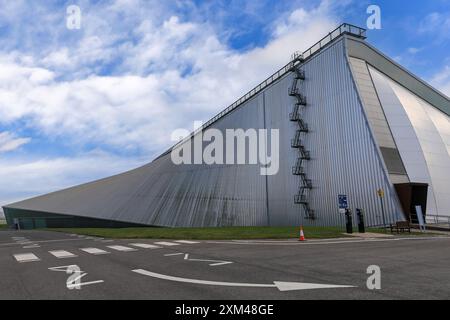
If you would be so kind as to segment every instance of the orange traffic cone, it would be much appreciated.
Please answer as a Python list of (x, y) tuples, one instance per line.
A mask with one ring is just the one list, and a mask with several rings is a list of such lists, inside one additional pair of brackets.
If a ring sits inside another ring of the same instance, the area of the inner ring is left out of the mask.
[(300, 230), (300, 236), (299, 241), (306, 241), (303, 230), (303, 228), (301, 225)]

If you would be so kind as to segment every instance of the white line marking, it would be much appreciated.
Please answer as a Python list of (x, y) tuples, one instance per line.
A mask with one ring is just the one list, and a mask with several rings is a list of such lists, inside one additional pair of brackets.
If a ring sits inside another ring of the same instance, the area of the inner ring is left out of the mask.
[(40, 247), (40, 245), (34, 244), (33, 245), (25, 246), (24, 245), (23, 249), (38, 248)]
[(156, 246), (157, 245), (172, 246), (179, 245), (179, 243), (169, 242), (155, 242)]
[(123, 252), (132, 251), (137, 251), (137, 249), (132, 248), (120, 245), (114, 245), (112, 246), (106, 246), (109, 248), (119, 251), (125, 251)]
[(101, 240), (102, 243), (109, 243), (115, 241), (113, 240)]
[(189, 254), (186, 253), (184, 257), (184, 260), (193, 261), (210, 262), (214, 262), (208, 265), (211, 266), (217, 266), (221, 265), (230, 264), (234, 262), (226, 261), (217, 260), (203, 259), (197, 259), (189, 258)]
[(317, 289), (340, 288), (350, 288), (355, 286), (340, 285), (322, 284), (307, 283), (274, 281), (273, 284), (263, 284), (243, 283), (227, 282), (211, 281), (195, 279), (192, 279), (170, 276), (156, 273), (141, 269), (134, 269), (133, 272), (144, 275), (165, 280), (187, 283), (207, 285), (223, 286), (246, 287), (276, 288), (280, 291), (304, 290)]
[(76, 284), (67, 284), (67, 288), (70, 289), (80, 286), (89, 285), (91, 284), (102, 283), (105, 281), (103, 280), (98, 280), (96, 281), (84, 282)]
[(195, 244), (200, 243), (196, 241), (180, 240), (176, 240), (175, 242), (181, 243), (184, 244)]
[(296, 245), (300, 246), (305, 245), (313, 245), (336, 244), (359, 243), (382, 242), (396, 241), (417, 240), (427, 240), (450, 239), (450, 237), (412, 237), (410, 238), (405, 238), (383, 239), (376, 239), (354, 240), (338, 240), (332, 241), (334, 240), (318, 241), (295, 242), (289, 243), (267, 242), (263, 243), (259, 242), (237, 241), (208, 241), (205, 243), (222, 244), (247, 245), (292, 245), (296, 246)]
[(212, 266), (217, 266), (229, 264), (231, 264), (234, 262), (230, 262), (226, 261), (227, 262), (222, 262), (210, 264), (208, 265)]
[[(75, 238), (77, 239), (71, 238), (66, 238), (64, 239), (44, 240), (42, 241), (34, 241), (35, 244), (42, 243), (47, 243), (60, 242), (75, 241), (86, 240), (82, 238)], [(16, 242), (12, 243), (0, 243), (0, 246), (5, 246), (18, 245), (18, 243)]]
[[(77, 265), (66, 265), (68, 266), (64, 266), (52, 267), (48, 268), (49, 270), (54, 271), (63, 272), (67, 272), (67, 270), (69, 267), (73, 267)], [(80, 272), (84, 272), (82, 271), (80, 270)]]
[(128, 244), (130, 245), (141, 248), (148, 249), (154, 249), (161, 248), (160, 246), (152, 245), (153, 244), (137, 243), (132, 243)]
[(172, 256), (181, 255), (184, 253), (173, 253), (169, 254), (164, 254), (164, 256)]
[(58, 258), (66, 258), (77, 257), (76, 255), (67, 251), (63, 250), (55, 250), (53, 251), (49, 251), (49, 253)]
[(41, 261), (40, 260), (37, 256), (32, 253), (26, 253), (22, 254), (15, 254), (14, 257), (17, 261), (21, 263), (22, 262)]
[(88, 253), (95, 255), (106, 254), (110, 253), (106, 251), (101, 249), (95, 248), (82, 248), (79, 250), (81, 250)]

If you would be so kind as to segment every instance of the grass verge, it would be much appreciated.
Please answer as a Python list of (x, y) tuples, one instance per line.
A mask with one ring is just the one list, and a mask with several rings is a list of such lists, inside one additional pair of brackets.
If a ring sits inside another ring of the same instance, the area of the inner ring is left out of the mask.
[(9, 226), (5, 223), (7, 222), (2, 223), (4, 222), (0, 221), (0, 230), (3, 230), (8, 229)]
[[(118, 229), (106, 228), (53, 228), (47, 230), (101, 237), (108, 238), (133, 239), (133, 238), (146, 239), (186, 239), (209, 240), (251, 239), (281, 239), (298, 238), (299, 234), (299, 227), (225, 227), (203, 228), (169, 228), (143, 227), (141, 228), (122, 228)], [(333, 238), (344, 237), (342, 228), (334, 227), (304, 227), (305, 237), (312, 239)]]

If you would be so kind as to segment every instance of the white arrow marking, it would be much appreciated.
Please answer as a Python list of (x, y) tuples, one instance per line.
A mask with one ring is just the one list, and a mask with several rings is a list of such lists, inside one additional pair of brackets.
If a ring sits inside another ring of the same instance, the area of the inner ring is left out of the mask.
[(192, 279), (170, 276), (152, 272), (146, 270), (140, 269), (133, 270), (133, 272), (148, 276), (165, 280), (188, 283), (208, 285), (224, 286), (245, 287), (277, 288), (280, 291), (306, 290), (317, 289), (340, 288), (351, 288), (356, 286), (341, 285), (319, 284), (310, 283), (288, 282), (274, 281), (273, 284), (261, 284), (243, 283), (223, 282), (202, 280), (196, 279)]
[(105, 281), (101, 280), (97, 280), (97, 281), (84, 282), (76, 284), (68, 284), (67, 287), (69, 289), (74, 288), (80, 286), (95, 284), (99, 283), (103, 283)]
[(184, 260), (193, 261), (214, 262), (208, 265), (213, 266), (217, 266), (221, 265), (230, 264), (234, 262), (225, 261), (215, 260), (199, 259), (195, 259), (189, 258), (189, 254), (185, 254), (184, 259)]

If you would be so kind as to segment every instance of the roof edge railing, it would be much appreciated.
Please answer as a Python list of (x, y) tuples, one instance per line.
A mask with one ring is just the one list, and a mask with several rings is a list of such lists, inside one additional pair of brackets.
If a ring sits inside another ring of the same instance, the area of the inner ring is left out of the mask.
[(240, 105), (254, 96), (268, 86), (279, 79), (291, 70), (295, 66), (302, 63), (320, 51), (326, 46), (342, 35), (347, 34), (359, 38), (366, 39), (366, 29), (347, 23), (343, 23), (309, 48), (303, 52), (298, 51), (293, 53), (290, 62), (255, 87), (212, 118), (194, 131), (188, 136), (178, 142), (152, 161), (156, 160), (165, 155), (175, 148), (178, 145), (183, 143), (194, 136), (194, 135), (208, 127), (219, 119), (233, 110)]

